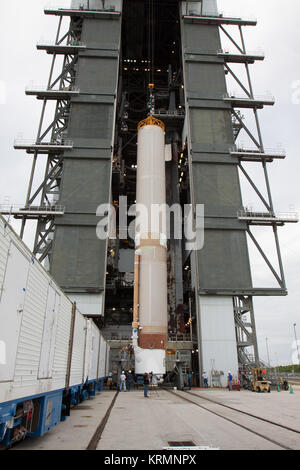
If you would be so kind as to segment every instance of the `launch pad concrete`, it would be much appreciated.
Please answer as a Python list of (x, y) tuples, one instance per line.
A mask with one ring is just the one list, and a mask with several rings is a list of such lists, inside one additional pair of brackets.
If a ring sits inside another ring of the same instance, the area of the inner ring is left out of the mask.
[[(229, 406), (233, 408), (298, 431), (297, 433), (264, 421), (258, 421), (255, 417), (242, 414), (190, 394), (178, 391), (174, 394), (164, 390), (154, 390), (149, 392), (149, 398), (144, 398), (143, 389), (119, 393), (96, 450), (162, 450), (173, 442), (191, 441), (196, 447), (210, 447), (222, 450), (279, 450), (283, 448), (300, 449), (300, 386), (294, 386), (294, 393), (273, 391), (269, 394), (260, 394), (247, 391), (239, 391), (193, 389), (192, 393)], [(15, 448), (15, 450), (42, 450), (85, 449), (108, 409), (114, 397), (115, 392), (105, 391), (95, 398), (83, 403), (73, 410), (70, 417), (43, 437), (27, 440)], [(202, 408), (181, 398), (183, 397), (196, 402), (204, 408)]]

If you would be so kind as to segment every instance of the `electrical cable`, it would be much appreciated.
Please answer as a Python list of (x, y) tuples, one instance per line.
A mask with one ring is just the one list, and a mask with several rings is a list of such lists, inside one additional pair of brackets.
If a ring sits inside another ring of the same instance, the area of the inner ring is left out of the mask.
[(155, 52), (154, 47), (154, 0), (151, 0), (152, 6), (151, 16), (152, 34), (152, 70), (152, 83), (154, 83), (154, 56)]
[(149, 0), (148, 5), (149, 18), (148, 33), (148, 47), (149, 73), (149, 77), (148, 81), (149, 85), (150, 83), (154, 84), (154, 66), (155, 44), (155, 40), (154, 35), (155, 31), (154, 14), (154, 0)]

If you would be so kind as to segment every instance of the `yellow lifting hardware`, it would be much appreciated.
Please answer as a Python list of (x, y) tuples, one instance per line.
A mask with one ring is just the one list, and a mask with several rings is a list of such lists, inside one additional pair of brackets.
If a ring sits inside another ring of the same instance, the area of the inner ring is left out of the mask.
[(161, 121), (155, 118), (151, 115), (145, 119), (139, 122), (138, 127), (138, 131), (143, 127), (149, 125), (153, 125), (161, 127), (164, 132), (165, 130), (165, 124)]

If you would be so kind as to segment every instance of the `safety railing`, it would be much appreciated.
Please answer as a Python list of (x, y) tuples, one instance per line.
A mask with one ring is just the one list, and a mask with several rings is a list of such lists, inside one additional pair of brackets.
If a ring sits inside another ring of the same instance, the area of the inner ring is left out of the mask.
[(50, 205), (32, 206), (24, 207), (24, 205), (12, 204), (1, 204), (0, 207), (0, 213), (14, 213), (19, 212), (17, 213), (28, 212), (35, 212), (48, 213), (52, 212), (59, 213), (64, 213), (65, 211), (65, 206), (61, 205)]
[(258, 219), (266, 220), (270, 219), (271, 220), (276, 220), (284, 222), (298, 222), (299, 220), (299, 216), (297, 212), (279, 212), (273, 215), (271, 213), (267, 212), (247, 210), (247, 208), (237, 211), (237, 215), (239, 219), (260, 220)]
[(275, 101), (275, 97), (271, 95), (266, 94), (264, 95), (255, 95), (253, 98), (246, 95), (242, 95), (233, 91), (231, 92), (225, 93), (223, 96), (224, 99), (232, 99), (243, 100), (248, 101), (246, 100), (261, 101), (273, 102)]
[(182, 2), (182, 14), (185, 16), (197, 17), (222, 19), (241, 20), (245, 22), (256, 22), (257, 18), (250, 14), (248, 14), (242, 18), (236, 16), (236, 12), (232, 14), (229, 12), (224, 11), (220, 11), (212, 6), (212, 8), (206, 7), (202, 8), (200, 2), (195, 3), (191, 2)]
[(51, 3), (46, 5), (44, 8), (47, 11), (53, 11), (62, 10), (71, 11), (76, 10), (80, 11), (111, 12), (121, 12), (121, 0), (110, 0), (108, 5), (105, 1), (104, 6), (102, 2), (97, 2), (97, 7), (95, 7), (95, 0), (72, 0), (70, 7), (62, 7), (61, 4)]
[(187, 341), (191, 341), (191, 336), (190, 334), (186, 334), (182, 335), (178, 334), (179, 335), (169, 335), (168, 340), (168, 341), (172, 342)]
[(81, 90), (77, 87), (73, 86), (72, 85), (61, 88), (53, 88), (31, 82), (25, 87), (25, 92), (50, 92), (57, 93), (62, 92), (60, 93), (68, 92), (79, 93), (80, 91)]
[(58, 146), (58, 147), (62, 146), (71, 147), (73, 146), (73, 142), (70, 140), (65, 139), (52, 141), (41, 141), (41, 142), (31, 139), (21, 139), (18, 138), (14, 140), (14, 146), (18, 147), (19, 146), (35, 147), (36, 146), (43, 146), (47, 147), (52, 146)]
[(224, 48), (225, 49), (218, 49), (217, 54), (235, 55), (239, 55), (242, 57), (243, 55), (250, 56), (261, 56), (265, 57), (265, 55), (263, 51), (262, 50), (248, 51), (247, 50), (245, 54), (240, 53), (237, 49), (233, 50), (228, 49)]
[(259, 148), (255, 147), (245, 147), (242, 145), (238, 145), (233, 147), (229, 149), (231, 153), (253, 153), (254, 155), (257, 153), (262, 154), (260, 153), (275, 155), (281, 156), (285, 156), (286, 154), (286, 150), (280, 147), (274, 148), (264, 148), (264, 149), (263, 153)]
[(185, 112), (183, 108), (172, 111), (165, 109), (161, 108), (163, 109), (156, 109), (154, 113), (154, 115), (165, 116), (184, 116), (185, 114)]
[(86, 44), (80, 41), (73, 39), (72, 38), (72, 42), (68, 43), (63, 42), (58, 44), (55, 41), (42, 38), (36, 43), (37, 46), (44, 47), (55, 47), (53, 46), (62, 47), (69, 47), (67, 46), (74, 47), (86, 47)]

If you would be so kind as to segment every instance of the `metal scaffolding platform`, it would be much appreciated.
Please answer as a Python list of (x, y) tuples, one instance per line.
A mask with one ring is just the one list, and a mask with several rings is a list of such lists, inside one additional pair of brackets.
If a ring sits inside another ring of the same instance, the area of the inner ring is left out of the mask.
[(26, 95), (31, 96), (35, 96), (39, 99), (60, 100), (64, 100), (69, 99), (76, 96), (79, 96), (80, 92), (79, 88), (74, 87), (70, 87), (65, 89), (61, 89), (45, 88), (37, 86), (28, 86), (25, 91)]
[(264, 97), (252, 96), (254, 97), (248, 96), (242, 96), (230, 95), (228, 94), (224, 96), (224, 102), (226, 103), (230, 103), (232, 107), (243, 108), (257, 109), (261, 109), (265, 106), (273, 106), (275, 103), (275, 99), (272, 97)]
[(26, 150), (27, 153), (32, 154), (37, 152), (41, 154), (56, 153), (62, 153), (73, 148), (73, 143), (68, 140), (61, 142), (55, 141), (43, 142), (39, 142), (29, 139), (16, 139), (14, 143), (14, 148), (18, 150)]
[(238, 157), (240, 161), (251, 162), (260, 162), (265, 161), (269, 163), (276, 159), (286, 159), (286, 153), (284, 150), (270, 149), (264, 149), (264, 152), (261, 152), (258, 148), (249, 149), (251, 148), (246, 149), (236, 147), (238, 148), (233, 148), (230, 152), (231, 156)]
[(65, 211), (65, 207), (60, 205), (38, 206), (23, 207), (20, 205), (0, 205), (0, 213), (4, 215), (11, 215), (18, 219), (22, 219), (26, 216), (27, 219), (37, 219), (45, 217), (60, 216), (64, 215)]
[(47, 52), (49, 54), (59, 54), (63, 55), (68, 54), (77, 54), (78, 52), (86, 50), (86, 45), (82, 43), (58, 44), (54, 42), (41, 42), (37, 44), (37, 50), (43, 50)]
[(189, 23), (205, 24), (214, 25), (226, 25), (249, 26), (257, 26), (257, 20), (253, 19), (232, 18), (220, 16), (205, 16), (187, 15), (183, 15), (184, 22)]
[(43, 12), (47, 15), (63, 16), (89, 18), (96, 18), (94, 19), (102, 18), (106, 18), (111, 19), (120, 17), (121, 13), (113, 10), (105, 9), (100, 10), (78, 9), (70, 9), (56, 8), (45, 8)]
[(278, 213), (277, 215), (266, 212), (255, 212), (245, 210), (247, 209), (238, 211), (238, 219), (242, 221), (246, 221), (250, 225), (265, 225), (267, 226), (275, 224), (281, 226), (287, 223), (299, 223), (299, 218), (297, 212), (285, 213)]
[(265, 59), (265, 55), (263, 53), (257, 52), (248, 52), (244, 54), (234, 52), (230, 52), (225, 50), (220, 50), (217, 55), (219, 57), (224, 59), (226, 63), (243, 63), (254, 64), (256, 60), (257, 61), (262, 61)]

